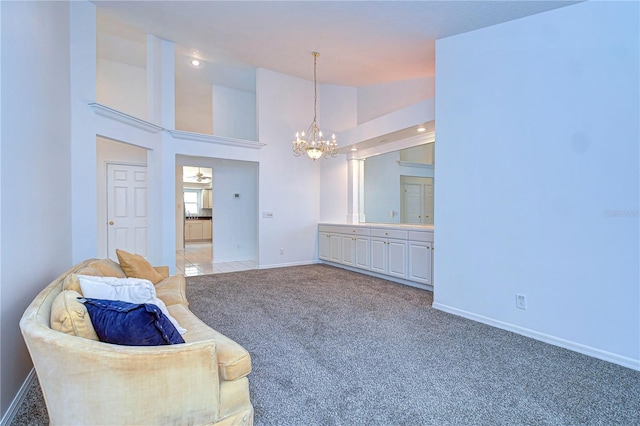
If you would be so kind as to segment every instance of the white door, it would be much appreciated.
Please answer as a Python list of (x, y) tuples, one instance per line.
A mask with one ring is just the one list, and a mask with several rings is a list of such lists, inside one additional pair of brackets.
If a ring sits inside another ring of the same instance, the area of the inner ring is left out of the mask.
[(147, 170), (146, 166), (125, 165), (117, 164), (107, 164), (107, 243), (108, 257), (117, 261), (115, 249), (120, 249), (145, 256), (147, 255)]
[(411, 224), (418, 224), (422, 223), (423, 213), (423, 186), (419, 183), (404, 182), (403, 188), (404, 202), (404, 215), (402, 223)]
[(434, 182), (433, 178), (401, 176), (402, 195), (401, 206), (401, 223), (410, 224), (433, 224), (433, 212), (434, 208), (433, 195), (433, 190)]
[(425, 219), (424, 219), (423, 223), (430, 225), (434, 225), (434, 207), (433, 184), (433, 178), (426, 178), (426, 182), (424, 186), (424, 215)]

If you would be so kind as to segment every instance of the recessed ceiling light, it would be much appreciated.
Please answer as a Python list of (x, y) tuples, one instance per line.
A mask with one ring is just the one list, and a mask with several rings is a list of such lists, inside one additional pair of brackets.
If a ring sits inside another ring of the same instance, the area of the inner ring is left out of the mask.
[(421, 126), (417, 128), (418, 133), (419, 132), (423, 132), (426, 131), (426, 128), (423, 126)]
[(190, 64), (194, 67), (199, 68), (202, 64), (200, 60), (196, 58), (192, 58), (191, 60), (190, 58)]
[(357, 147), (353, 147), (352, 146), (351, 151), (357, 151)]

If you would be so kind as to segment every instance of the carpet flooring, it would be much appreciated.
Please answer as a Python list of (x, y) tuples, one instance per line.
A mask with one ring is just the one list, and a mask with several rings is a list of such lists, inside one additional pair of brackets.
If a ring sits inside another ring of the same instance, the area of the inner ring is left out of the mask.
[[(324, 265), (304, 266), (189, 277), (187, 281), (187, 294), (191, 310), (209, 325), (243, 345), (252, 354), (253, 370), (249, 378), (256, 425), (640, 425), (640, 372), (626, 368), (439, 311), (431, 308), (433, 293)], [(46, 411), (37, 385), (30, 390), (13, 423), (17, 425), (47, 425)]]

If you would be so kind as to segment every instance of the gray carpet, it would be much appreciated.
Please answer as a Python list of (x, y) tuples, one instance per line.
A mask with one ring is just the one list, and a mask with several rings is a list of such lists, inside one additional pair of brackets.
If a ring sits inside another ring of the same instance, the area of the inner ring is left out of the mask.
[[(252, 354), (253, 370), (249, 377), (256, 425), (611, 425), (640, 425), (640, 372), (629, 369), (432, 309), (432, 293), (323, 265), (313, 265), (192, 277), (187, 279), (187, 295), (193, 312), (211, 326), (242, 344)], [(38, 387), (34, 385), (13, 424), (46, 425), (46, 413)]]

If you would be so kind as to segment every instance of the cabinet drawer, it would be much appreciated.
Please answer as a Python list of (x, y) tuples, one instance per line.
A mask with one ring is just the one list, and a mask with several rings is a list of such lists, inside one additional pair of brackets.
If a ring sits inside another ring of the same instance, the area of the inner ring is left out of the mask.
[(370, 235), (376, 237), (391, 238), (398, 239), (402, 239), (406, 240), (408, 237), (408, 232), (405, 230), (383, 229), (377, 228), (371, 228)]
[(370, 229), (366, 227), (344, 227), (341, 231), (341, 233), (349, 234), (352, 235), (365, 236), (369, 236), (370, 234)]
[(332, 225), (319, 225), (319, 232), (332, 233), (340, 233), (344, 232), (343, 229), (344, 227)]
[(408, 232), (409, 236), (409, 240), (413, 241), (428, 242), (433, 242), (433, 234), (432, 232), (420, 231), (410, 231)]

